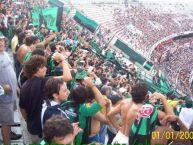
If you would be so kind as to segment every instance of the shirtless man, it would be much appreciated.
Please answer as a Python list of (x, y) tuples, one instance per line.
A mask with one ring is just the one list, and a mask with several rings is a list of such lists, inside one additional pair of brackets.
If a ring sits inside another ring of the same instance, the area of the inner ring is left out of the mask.
[(35, 48), (36, 47), (32, 44), (34, 43), (32, 40), (32, 36), (30, 36), (26, 38), (25, 44), (21, 45), (17, 52), (17, 58), (21, 65), (25, 64), (24, 63), (25, 58), (27, 53), (30, 52), (32, 52)]
[(37, 46), (42, 48), (44, 46), (47, 44), (56, 37), (56, 34), (54, 34), (52, 35), (42, 42), (40, 42), (37, 36), (28, 36), (26, 39), (26, 40), (25, 44), (21, 45), (22, 46), (18, 49), (17, 54), (17, 58), (21, 65), (23, 65), (25, 61), (29, 60), (29, 59), (31, 56), (31, 52), (36, 49)]
[[(140, 83), (133, 86), (131, 91), (132, 99), (127, 99), (123, 100), (120, 104), (111, 110), (108, 114), (110, 121), (115, 128), (119, 131), (113, 141), (112, 144), (116, 143), (123, 144), (129, 144), (128, 134), (130, 130), (130, 136), (131, 140), (130, 144), (133, 144), (134, 139), (136, 143), (140, 143), (141, 139), (145, 139), (149, 141), (150, 141), (151, 137), (150, 132), (151, 134), (151, 130), (146, 129), (142, 129), (142, 131), (147, 131), (142, 133), (143, 134), (145, 135), (141, 135), (141, 129), (140, 127), (145, 127), (145, 128), (150, 126), (152, 130), (154, 129), (157, 119), (163, 119), (163, 118), (166, 114), (168, 115), (172, 115), (174, 114), (171, 107), (167, 104), (167, 102), (166, 97), (161, 94), (157, 93), (153, 93), (154, 99), (161, 100), (164, 106), (165, 112), (159, 111), (154, 107), (150, 104), (145, 104), (145, 101), (147, 97), (147, 94), (148, 90), (146, 85), (144, 84)], [(122, 126), (117, 125), (114, 120), (114, 116), (117, 112), (121, 114), (122, 122)], [(148, 126), (141, 125), (142, 120), (146, 121), (147, 123), (149, 118), (151, 119), (149, 122)], [(136, 136), (137, 134), (137, 138), (136, 140)]]
[[(141, 105), (134, 105), (134, 103), (132, 103), (132, 99), (124, 99), (123, 101), (110, 111), (107, 115), (110, 121), (110, 122), (113, 126), (118, 132), (114, 139), (113, 138), (112, 144), (128, 144), (128, 134), (130, 127), (132, 123), (130, 123), (130, 124), (126, 122), (127, 114), (129, 112), (131, 112), (133, 115), (133, 111), (137, 112), (139, 107), (143, 106)], [(122, 122), (122, 126), (120, 126), (116, 123), (115, 119), (115, 115), (118, 113), (120, 113)], [(141, 98), (146, 95), (146, 92), (145, 92), (140, 96), (139, 97)], [(130, 111), (127, 110), (132, 110), (132, 112)], [(135, 120), (133, 117), (133, 121)], [(135, 112), (134, 114), (136, 114)], [(131, 120), (130, 122), (132, 122)]]

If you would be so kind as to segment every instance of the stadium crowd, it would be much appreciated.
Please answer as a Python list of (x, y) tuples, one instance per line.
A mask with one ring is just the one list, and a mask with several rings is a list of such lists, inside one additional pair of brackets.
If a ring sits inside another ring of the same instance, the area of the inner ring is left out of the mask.
[(192, 63), (193, 60), (191, 59), (193, 55), (192, 56), (192, 51), (193, 45), (192, 47), (193, 38), (191, 37), (187, 38), (182, 38), (177, 40), (171, 41), (169, 43), (156, 47), (152, 54), (152, 60), (154, 61), (155, 67), (164, 71), (168, 78), (170, 82), (172, 82), (174, 88), (181, 90), (183, 93), (191, 95), (190, 88), (190, 82), (189, 82), (192, 69), (193, 68)]
[[(146, 7), (141, 4), (131, 4), (125, 9), (115, 9), (113, 15), (115, 23), (117, 23), (116, 27), (119, 27), (124, 26), (125, 30), (128, 29), (127, 31), (124, 31), (128, 38), (129, 42), (129, 44), (133, 45), (133, 48), (142, 52), (142, 54), (149, 52), (146, 54), (149, 54), (150, 48), (157, 42), (165, 37), (170, 35), (187, 31), (191, 31), (193, 21), (192, 20), (192, 19), (185, 15), (177, 12), (175, 13), (163, 13), (161, 9), (153, 9), (155, 10)], [(128, 28), (128, 25), (132, 25), (135, 29)], [(177, 5), (175, 9), (178, 9)], [(140, 31), (137, 34), (136, 31)]]
[[(157, 144), (164, 144), (173, 142), (173, 144), (182, 143), (191, 144), (193, 137), (193, 102), (188, 96), (182, 100), (176, 100), (172, 93), (162, 94), (155, 92), (152, 95), (148, 90), (147, 85), (138, 81), (135, 74), (135, 67), (131, 64), (129, 65), (125, 64), (123, 70), (119, 63), (113, 63), (107, 59), (101, 58), (92, 48), (90, 42), (94, 40), (92, 34), (84, 28), (80, 29), (76, 21), (68, 17), (64, 12), (61, 31), (57, 32), (47, 29), (45, 23), (38, 27), (33, 25), (30, 13), (37, 4), (42, 8), (49, 7), (47, 3), (38, 0), (22, 1), (24, 3), (16, 3), (11, 0), (7, 0), (0, 3), (0, 32), (0, 117), (0, 121), (3, 140), (3, 144), (10, 144), (10, 136), (11, 124), (14, 124), (14, 114), (16, 99), (18, 98), (20, 111), (26, 123), (30, 138), (29, 142), (23, 142), (27, 144), (33, 143), (40, 144), (76, 144), (74, 145), (95, 143), (106, 144), (106, 134), (108, 137), (107, 143), (118, 144)], [(101, 40), (99, 44), (102, 53), (108, 53), (109, 49)], [(14, 57), (14, 69), (10, 57), (6, 51), (9, 51), (10, 47)], [(188, 137), (183, 137), (177, 135), (181, 132), (188, 132)], [(163, 135), (167, 132), (175, 136), (167, 137)], [(114, 54), (121, 59), (121, 55)]]

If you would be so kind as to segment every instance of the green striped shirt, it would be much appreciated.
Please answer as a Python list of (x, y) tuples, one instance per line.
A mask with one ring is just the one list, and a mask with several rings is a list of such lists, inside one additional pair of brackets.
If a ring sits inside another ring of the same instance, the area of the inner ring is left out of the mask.
[(150, 135), (151, 133), (155, 128), (155, 127), (157, 120), (158, 116), (158, 112), (157, 108), (153, 106), (150, 104), (146, 104), (142, 106), (139, 111), (136, 119), (133, 124), (131, 128), (131, 130), (133, 134), (144, 135)]

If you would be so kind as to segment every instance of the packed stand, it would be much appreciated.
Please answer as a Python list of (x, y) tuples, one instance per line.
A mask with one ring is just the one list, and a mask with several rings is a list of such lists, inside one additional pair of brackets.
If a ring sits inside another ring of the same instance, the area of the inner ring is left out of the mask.
[[(190, 18), (183, 17), (183, 15), (179, 13), (173, 14), (172, 12), (171, 14), (167, 13), (162, 13), (162, 11), (157, 9), (155, 10), (149, 9), (141, 4), (133, 4), (135, 5), (130, 5), (130, 7), (121, 13), (117, 13), (117, 11), (115, 11), (114, 16), (115, 14), (116, 22), (120, 25), (124, 25), (125, 23), (125, 29), (130, 24), (134, 26), (137, 30), (143, 32), (138, 34), (137, 35), (136, 31), (128, 30), (126, 34), (130, 39), (131, 37), (131, 44), (132, 44), (136, 45), (134, 47), (136, 50), (140, 48), (143, 54), (152, 50), (149, 50), (153, 45), (154, 44), (165, 37), (173, 34), (187, 31), (191, 31), (191, 25), (193, 22)], [(179, 21), (177, 24), (176, 20), (179, 15), (180, 15)], [(178, 7), (175, 8), (178, 9)], [(121, 22), (126, 22), (124, 23)]]
[[(186, 6), (182, 5), (168, 4), (163, 5), (159, 5), (159, 3), (150, 4), (137, 3), (131, 3), (126, 7), (123, 8), (118, 5), (118, 6), (102, 4), (97, 8), (99, 9), (103, 8), (103, 11), (111, 11), (111, 14), (108, 16), (101, 14), (101, 10), (95, 10), (96, 6), (94, 5), (82, 6), (81, 9), (84, 13), (90, 17), (95, 16), (98, 21), (100, 26), (97, 32), (103, 41), (108, 44), (112, 39), (115, 36), (126, 42), (134, 49), (142, 54), (145, 54), (148, 58), (151, 52), (150, 48), (156, 43), (160, 40), (168, 36), (178, 33), (182, 33), (186, 31), (191, 31), (192, 24), (193, 22), (190, 15), (186, 14), (187, 12), (191, 12), (191, 10), (186, 10)], [(167, 8), (172, 11), (165, 11), (164, 8)], [(153, 5), (154, 9), (149, 8)]]
[(152, 54), (152, 59), (154, 62), (155, 67), (164, 71), (167, 76), (168, 80), (173, 84), (173, 88), (176, 88), (182, 91), (184, 94), (191, 95), (189, 82), (192, 69), (193, 69), (192, 63), (192, 59), (189, 59), (193, 57), (192, 52), (193, 45), (192, 47), (193, 38), (191, 37), (187, 38), (183, 38), (178, 40), (171, 41), (171, 42), (164, 45), (158, 45), (158, 47), (156, 47)]

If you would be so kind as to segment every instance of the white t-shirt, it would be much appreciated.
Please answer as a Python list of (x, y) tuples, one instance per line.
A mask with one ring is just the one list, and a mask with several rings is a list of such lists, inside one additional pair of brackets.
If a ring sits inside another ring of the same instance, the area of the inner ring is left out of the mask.
[(179, 116), (179, 117), (187, 128), (189, 129), (190, 127), (193, 122), (193, 109), (191, 108), (182, 108), (180, 113)]

